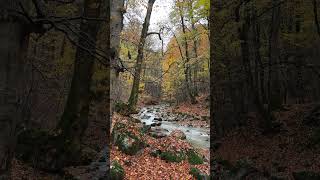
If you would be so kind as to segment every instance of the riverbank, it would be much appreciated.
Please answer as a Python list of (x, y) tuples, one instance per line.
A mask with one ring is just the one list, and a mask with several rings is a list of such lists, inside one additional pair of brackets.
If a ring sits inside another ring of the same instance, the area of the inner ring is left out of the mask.
[[(138, 137), (148, 145), (143, 148), (133, 155), (130, 155), (124, 152), (122, 146), (116, 143), (112, 143), (111, 156), (111, 163), (118, 163), (123, 169), (124, 179), (193, 179), (195, 176), (190, 173), (192, 169), (201, 172), (202, 177), (209, 174), (209, 149), (204, 149), (194, 148), (185, 138), (181, 138), (181, 136), (174, 133), (169, 133), (164, 137), (156, 137), (148, 133), (151, 129), (151, 126), (136, 119), (115, 114), (113, 117), (112, 128), (113, 136), (116, 128), (121, 124), (125, 124), (125, 129), (129, 130), (130, 134), (133, 134)], [(192, 157), (198, 160), (201, 159), (201, 162), (194, 163), (192, 159), (187, 154), (194, 151), (200, 157)], [(145, 128), (148, 129), (144, 132), (140, 131)], [(185, 156), (185, 158), (179, 158)]]

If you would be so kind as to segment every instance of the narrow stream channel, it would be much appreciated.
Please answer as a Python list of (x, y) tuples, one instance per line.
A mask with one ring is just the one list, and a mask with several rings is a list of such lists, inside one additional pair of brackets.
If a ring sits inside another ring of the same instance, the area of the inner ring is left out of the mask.
[[(147, 125), (150, 125), (154, 123), (159, 123), (158, 118), (161, 118), (161, 124), (159, 127), (165, 130), (164, 133), (168, 135), (169, 134), (174, 130), (180, 130), (184, 132), (186, 136), (187, 141), (191, 143), (195, 148), (198, 148), (209, 149), (210, 145), (210, 138), (209, 133), (210, 129), (208, 128), (203, 128), (193, 127), (183, 126), (176, 123), (176, 121), (172, 121), (172, 119), (177, 118), (178, 118), (178, 116), (172, 112), (168, 111), (169, 105), (165, 104), (160, 105), (148, 106), (141, 109), (141, 111), (134, 117), (139, 119)], [(178, 121), (183, 121), (183, 119), (179, 119)]]

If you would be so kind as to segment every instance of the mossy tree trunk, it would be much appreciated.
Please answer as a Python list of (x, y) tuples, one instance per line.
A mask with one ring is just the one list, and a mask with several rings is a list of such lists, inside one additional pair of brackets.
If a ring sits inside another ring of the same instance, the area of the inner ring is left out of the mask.
[[(60, 133), (62, 143), (64, 147), (60, 147), (64, 150), (58, 155), (59, 159), (58, 161), (59, 165), (65, 165), (73, 162), (77, 157), (78, 159), (81, 149), (81, 139), (88, 125), (89, 107), (91, 99), (90, 96), (90, 87), (92, 79), (94, 64), (94, 56), (81, 48), (82, 46), (91, 52), (95, 52), (95, 45), (89, 44), (87, 39), (89, 38), (96, 43), (96, 38), (100, 25), (98, 21), (83, 20), (80, 26), (80, 30), (88, 35), (90, 37), (81, 37), (79, 40), (79, 46), (76, 51), (76, 57), (74, 67), (74, 72), (70, 90), (65, 109), (57, 128)], [(101, 0), (86, 0), (84, 3), (84, 11), (83, 16), (90, 18), (98, 18), (100, 15)]]
[(150, 21), (152, 10), (155, 0), (149, 0), (148, 3), (147, 12), (144, 23), (143, 24), (143, 28), (141, 34), (140, 41), (138, 47), (138, 53), (135, 70), (133, 83), (130, 96), (128, 102), (128, 109), (131, 110), (135, 109), (138, 101), (139, 88), (141, 71), (142, 70), (142, 66), (144, 54), (143, 52), (146, 39), (148, 32)]

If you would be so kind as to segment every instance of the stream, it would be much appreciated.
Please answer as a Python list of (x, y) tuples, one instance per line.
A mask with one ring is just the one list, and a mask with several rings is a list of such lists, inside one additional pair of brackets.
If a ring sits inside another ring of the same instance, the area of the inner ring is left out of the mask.
[[(140, 110), (139, 114), (138, 114), (133, 117), (138, 119), (146, 125), (151, 125), (157, 123), (159, 124), (157, 126), (163, 129), (165, 134), (168, 135), (174, 130), (181, 130), (186, 136), (186, 140), (191, 143), (190, 144), (196, 148), (209, 149), (210, 145), (210, 129), (208, 128), (200, 128), (196, 127), (184, 126), (177, 124), (177, 121), (182, 121), (185, 119), (176, 119), (180, 117), (176, 114), (169, 111), (170, 106), (166, 104), (162, 104), (160, 105), (146, 106)], [(161, 119), (161, 121), (158, 120)]]

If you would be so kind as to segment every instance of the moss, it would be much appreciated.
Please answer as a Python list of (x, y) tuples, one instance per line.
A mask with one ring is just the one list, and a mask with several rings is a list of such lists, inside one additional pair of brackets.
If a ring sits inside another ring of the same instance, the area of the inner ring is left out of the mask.
[(210, 177), (208, 175), (201, 173), (202, 172), (198, 169), (194, 167), (192, 167), (189, 172), (190, 174), (194, 176), (197, 180), (203, 180), (210, 179)]
[(142, 135), (146, 134), (150, 129), (152, 127), (149, 125), (142, 125), (144, 126), (139, 129), (139, 130)]
[(185, 158), (185, 154), (181, 152), (176, 152), (166, 151), (168, 152), (163, 152), (160, 154), (160, 158), (167, 161), (172, 162), (180, 162), (184, 160)]
[(195, 177), (195, 178), (199, 179), (200, 175), (200, 170), (194, 167), (192, 167), (189, 172), (189, 173)]
[(125, 116), (129, 116), (131, 114), (137, 112), (134, 109), (129, 107), (129, 105), (123, 102), (117, 102), (116, 104), (115, 102), (114, 111), (120, 114)]
[[(112, 132), (112, 136), (114, 144), (118, 146), (121, 151), (129, 155), (133, 155), (135, 154), (144, 147), (146, 146), (146, 143), (140, 139), (135, 135), (131, 132), (129, 132), (125, 130), (121, 131), (121, 129), (123, 128), (117, 129), (120, 127), (115, 127), (114, 131)], [(127, 140), (128, 141), (133, 141), (132, 143), (128, 144)], [(122, 127), (122, 125), (118, 125), (120, 126)]]
[(187, 153), (188, 160), (190, 164), (194, 165), (199, 164), (203, 164), (203, 160), (202, 157), (201, 157), (193, 150), (189, 150)]
[(116, 161), (114, 161), (111, 166), (110, 173), (110, 178), (113, 180), (120, 180), (124, 179), (125, 172), (124, 171), (123, 167)]

